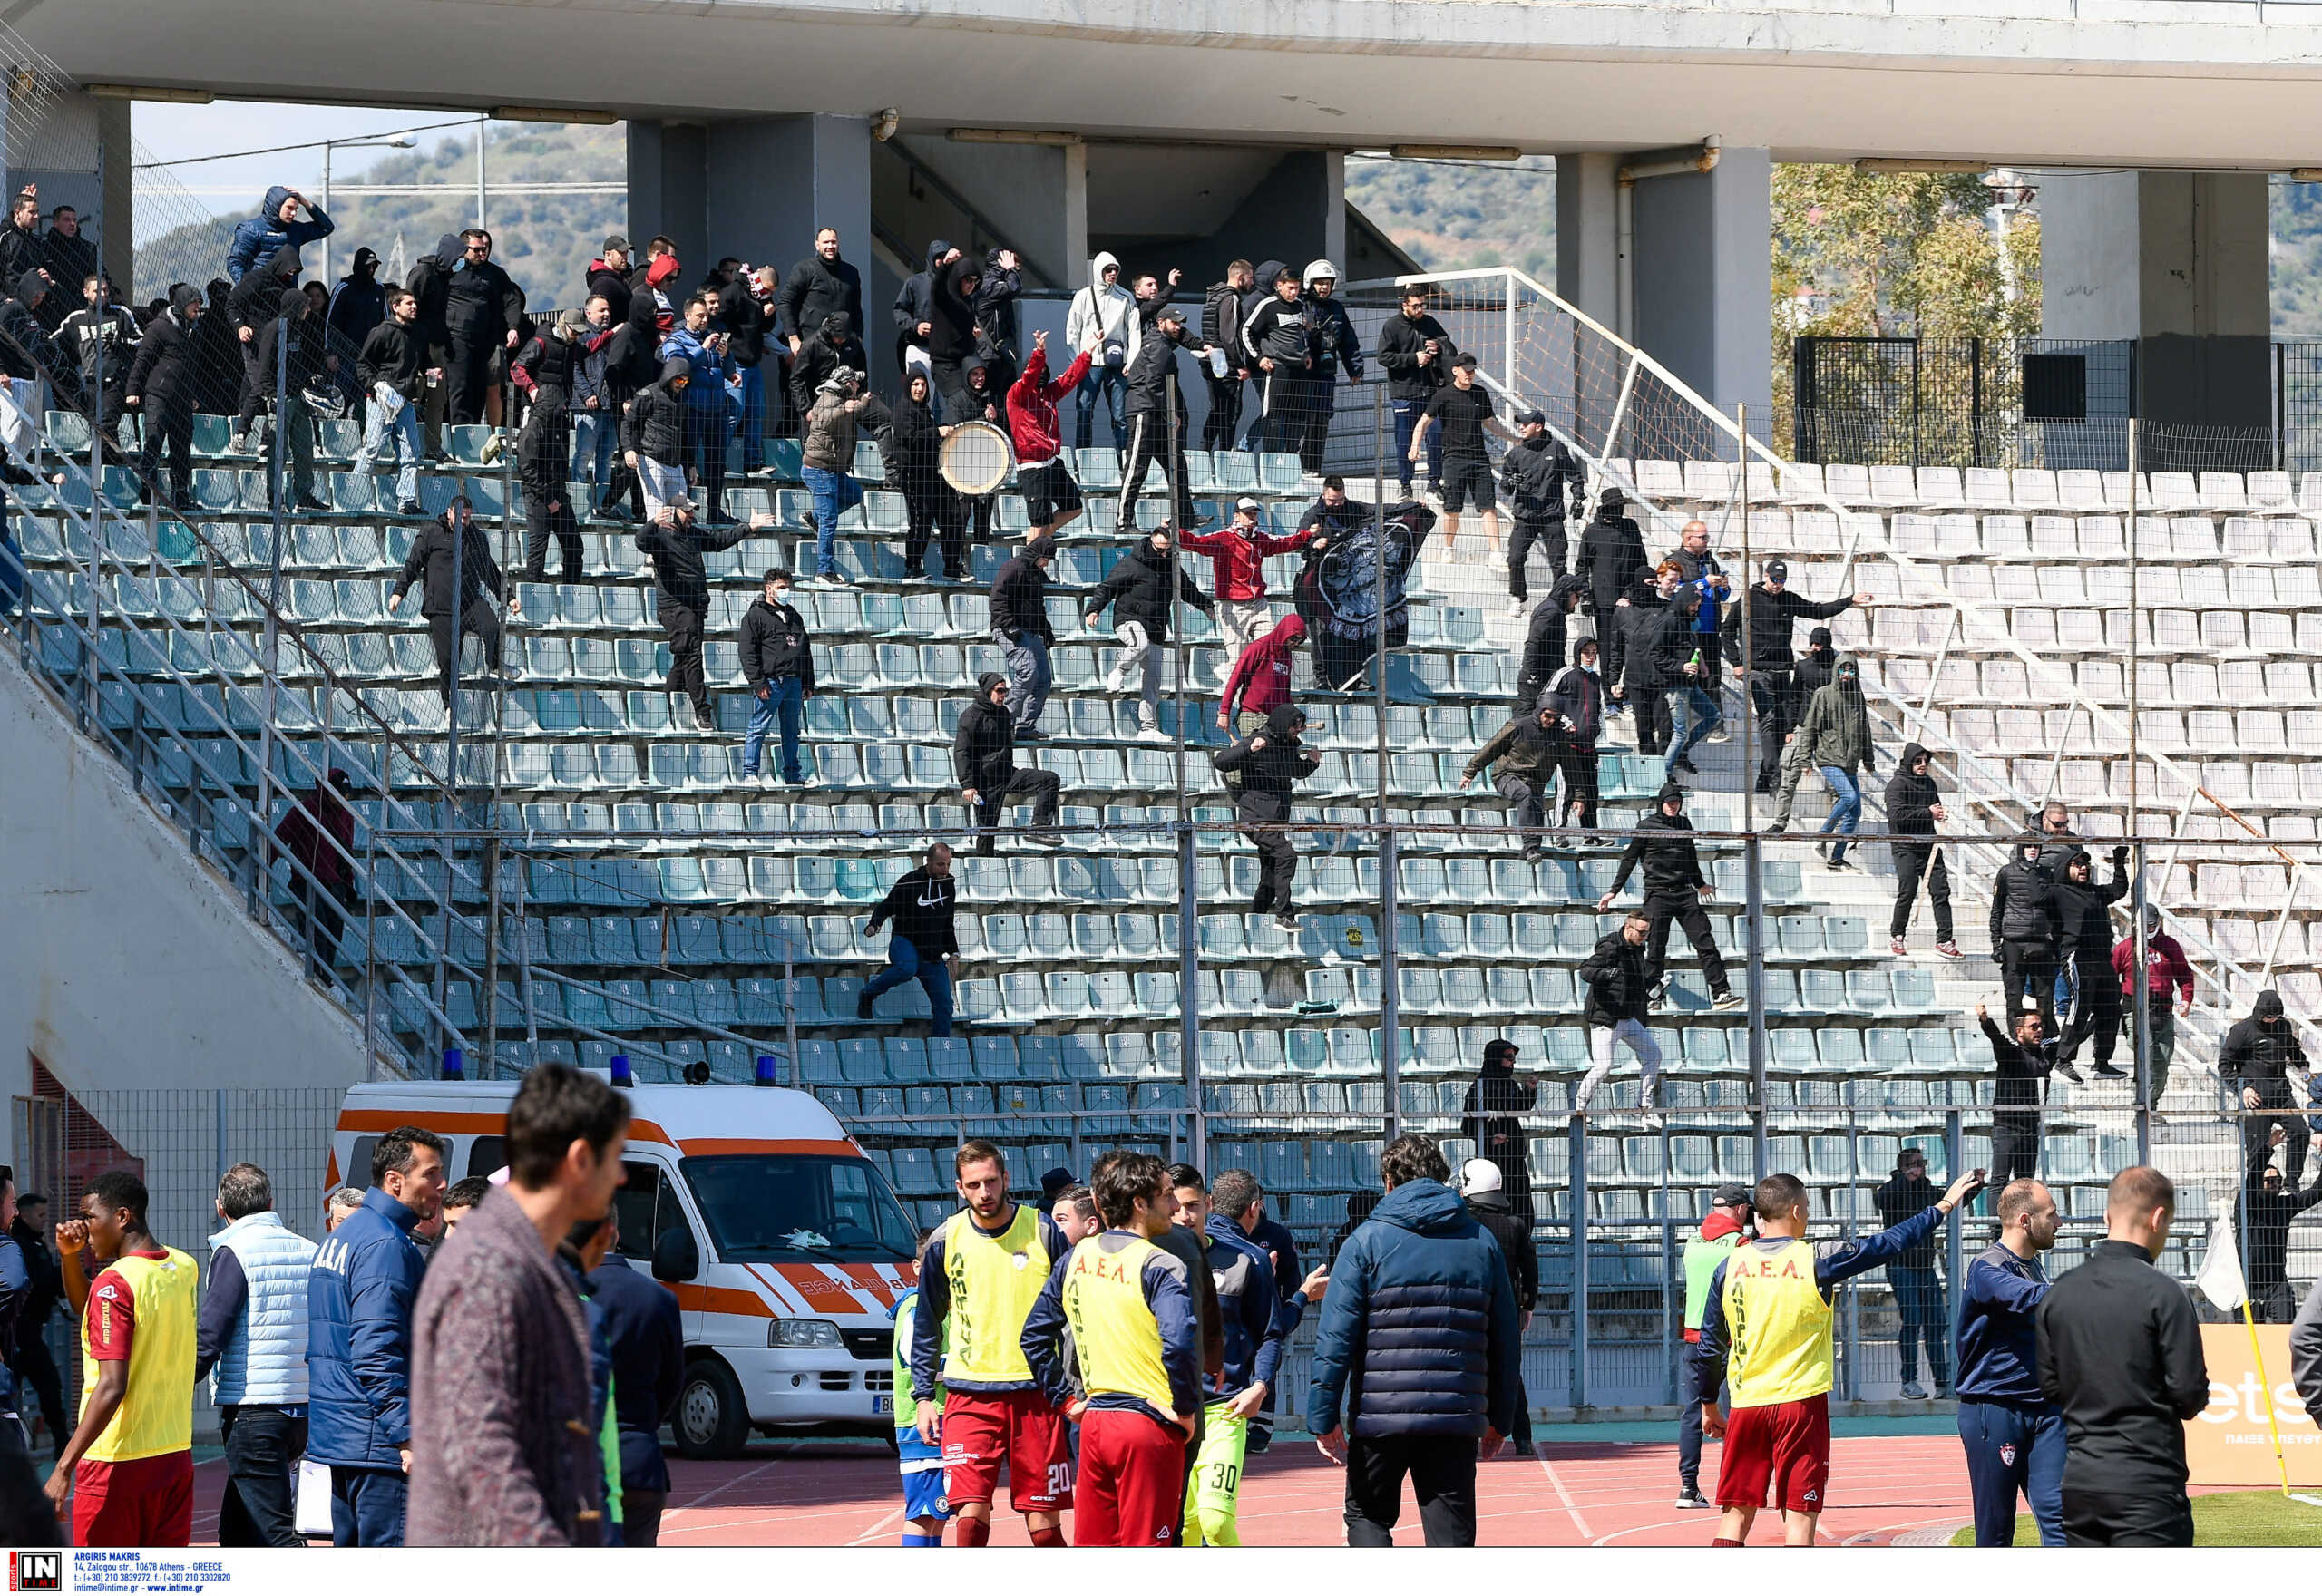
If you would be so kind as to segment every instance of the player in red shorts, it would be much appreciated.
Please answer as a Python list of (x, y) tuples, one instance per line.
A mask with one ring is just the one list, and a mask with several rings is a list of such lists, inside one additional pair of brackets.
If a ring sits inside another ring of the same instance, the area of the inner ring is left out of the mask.
[[(57, 1224), (54, 1237), (66, 1295), (82, 1316), (83, 1405), (79, 1426), (60, 1451), (44, 1492), (61, 1517), (69, 1484), (73, 1494), (73, 1542), (83, 1547), (183, 1547), (191, 1543), (191, 1405), (196, 1354), (197, 1266), (187, 1254), (158, 1244), (146, 1230), (147, 1189), (138, 1176), (116, 1170), (99, 1176), (82, 1198), (82, 1220)], [(83, 1258), (84, 1249), (102, 1268), (91, 1281)]]
[[(1009, 1200), (1004, 1159), (990, 1143), (971, 1140), (955, 1152), (956, 1189), (964, 1207), (936, 1228), (919, 1260), (920, 1302), (909, 1357), (922, 1440), (942, 1445), (946, 1496), (955, 1510), (954, 1544), (987, 1545), (993, 1502), (1002, 1465), (1008, 1470), (1011, 1505), (1023, 1513), (1034, 1545), (1064, 1546), (1060, 1513), (1072, 1504), (1073, 1471), (1068, 1420), (1040, 1388), (1021, 1350), (1022, 1328), (1067, 1245), (1048, 1214)], [(933, 1405), (940, 1387), (943, 1394), (940, 1417)], [(942, 1335), (947, 1319), (951, 1327), (948, 1350)]]
[[(1888, 1262), (1932, 1233), (1949, 1212), (1982, 1188), (1984, 1171), (1964, 1174), (1936, 1204), (1888, 1230), (1865, 1237), (1814, 1244), (1805, 1241), (1807, 1190), (1794, 1175), (1774, 1174), (1758, 1182), (1752, 1194), (1759, 1237), (1737, 1249), (1715, 1271), (1693, 1363), (1694, 1398), (1702, 1404), (1704, 1434), (1725, 1438), (1715, 1497), (1722, 1514), (1714, 1545), (1742, 1545), (1771, 1490), (1783, 1516), (1786, 1545), (1811, 1546), (1827, 1498), (1830, 1435), (1827, 1396), (1833, 1382), (1833, 1292), (1839, 1282)], [(1717, 1406), (1721, 1384), (1730, 1387), (1731, 1419)]]

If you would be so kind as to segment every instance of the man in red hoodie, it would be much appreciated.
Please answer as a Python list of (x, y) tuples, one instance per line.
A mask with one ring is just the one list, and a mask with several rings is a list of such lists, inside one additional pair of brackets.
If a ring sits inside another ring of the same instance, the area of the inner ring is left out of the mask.
[(1283, 538), (1259, 530), (1263, 508), (1257, 500), (1245, 496), (1238, 500), (1231, 526), (1212, 534), (1181, 532), (1178, 540), (1183, 548), (1211, 557), (1218, 625), (1230, 650), (1237, 657), (1271, 628), (1273, 621), (1262, 562), (1272, 555), (1300, 550), (1314, 539), (1312, 528)]
[(1027, 539), (1053, 534), (1080, 513), (1084, 503), (1078, 485), (1061, 461), (1058, 406), (1059, 399), (1074, 391), (1088, 369), (1091, 355), (1083, 350), (1053, 383), (1047, 382), (1046, 332), (1035, 333), (1034, 347), (1016, 382), (1007, 391), (1008, 424), (1017, 458), (1019, 487), (1026, 501), (1030, 530)]
[[(2149, 1059), (2150, 1085), (2148, 1103), (2157, 1108), (2162, 1100), (2173, 1058), (2177, 1016), (2190, 1013), (2195, 989), (2194, 972), (2180, 943), (2161, 929), (2161, 917), (2157, 908), (2145, 909), (2150, 1049)], [(2122, 981), (2123, 1025), (2133, 1027), (2136, 953), (2134, 935), (2122, 939), (2112, 951), (2112, 967)], [(2178, 995), (2177, 1004), (2171, 1005), (2172, 987)]]
[[(1242, 650), (1226, 681), (1217, 716), (1218, 727), (1234, 738), (1249, 735), (1263, 728), (1273, 708), (1290, 701), (1293, 655), (1306, 635), (1306, 623), (1293, 613)], [(1234, 712), (1238, 698), (1241, 720), (1234, 722)]]
[[(1734, 1182), (1718, 1187), (1695, 1238), (1688, 1238), (1682, 1251), (1686, 1288), (1683, 1337), (1687, 1343), (1698, 1343), (1712, 1281), (1719, 1269), (1745, 1238), (1752, 1207), (1750, 1188)], [(1698, 1488), (1702, 1445), (1701, 1404), (1689, 1401), (1682, 1406), (1678, 1448), (1681, 1491), (1674, 1505), (1686, 1509), (1705, 1509), (1712, 1505)]]

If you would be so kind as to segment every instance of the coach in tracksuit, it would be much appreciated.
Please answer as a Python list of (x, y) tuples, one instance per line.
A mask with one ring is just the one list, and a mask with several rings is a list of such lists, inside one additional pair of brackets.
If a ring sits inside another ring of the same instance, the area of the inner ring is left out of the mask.
[(2000, 1191), (1996, 1206), (2001, 1238), (1972, 1261), (1966, 1271), (1956, 1332), (1958, 1426), (1966, 1457), (1978, 1546), (2013, 1545), (2019, 1489), (2033, 1512), (2044, 1546), (2063, 1546), (2062, 1485), (2067, 1437), (2060, 1410), (2044, 1396), (2037, 1381), (2035, 1310), (2050, 1288), (2039, 1255), (2054, 1245), (2060, 1214), (2048, 1187), (2034, 1179), (2019, 1179)]

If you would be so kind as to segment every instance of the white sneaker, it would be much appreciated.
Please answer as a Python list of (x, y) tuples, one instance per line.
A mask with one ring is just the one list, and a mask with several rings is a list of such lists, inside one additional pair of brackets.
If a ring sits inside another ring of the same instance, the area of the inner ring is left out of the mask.
[(1527, 601), (1523, 598), (1512, 597), (1508, 599), (1507, 613), (1511, 618), (1520, 618), (1526, 612)]
[(1285, 933), (1295, 934), (1300, 930), (1300, 922), (1294, 914), (1280, 913), (1273, 916), (1273, 924)]
[(1664, 1118), (1657, 1110), (1646, 1109), (1641, 1112), (1641, 1119), (1645, 1128), (1657, 1133), (1664, 1128)]
[(1158, 724), (1150, 723), (1140, 725), (1137, 735), (1140, 740), (1151, 742), (1165, 742), (1169, 740), (1167, 735)]
[(809, 773), (800, 785), (805, 789), (819, 789), (824, 784), (823, 780), (818, 774)]
[(1724, 724), (1721, 723), (1719, 726), (1709, 734), (1703, 741), (1711, 744), (1722, 744), (1731, 741), (1732, 734)]

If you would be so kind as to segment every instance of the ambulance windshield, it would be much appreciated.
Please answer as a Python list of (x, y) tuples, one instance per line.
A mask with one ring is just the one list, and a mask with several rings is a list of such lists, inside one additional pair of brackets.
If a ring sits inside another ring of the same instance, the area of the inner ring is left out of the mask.
[(884, 1180), (865, 1159), (785, 1153), (746, 1153), (684, 1158), (679, 1168), (695, 1194), (719, 1257), (727, 1262), (808, 1258), (855, 1262), (893, 1261), (913, 1257), (915, 1234)]

